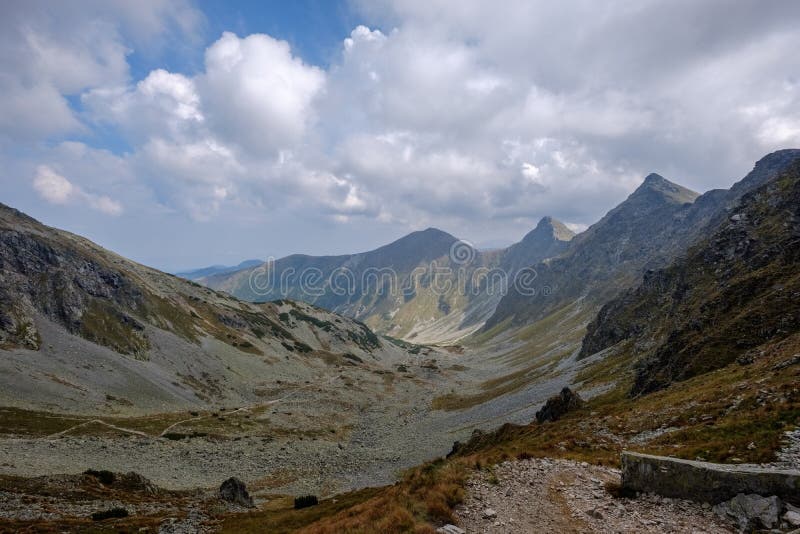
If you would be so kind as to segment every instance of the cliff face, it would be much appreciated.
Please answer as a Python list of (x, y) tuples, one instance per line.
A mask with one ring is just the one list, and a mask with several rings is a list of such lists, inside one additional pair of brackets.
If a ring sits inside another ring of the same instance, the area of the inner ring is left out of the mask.
[[(27, 225), (12, 225), (15, 214), (3, 207), (4, 214), (0, 236), (0, 343), (7, 346), (18, 345), (33, 349), (39, 349), (39, 336), (32, 317), (34, 309), (74, 334), (84, 334), (87, 338), (126, 354), (143, 354), (149, 345), (143, 333), (142, 320), (134, 318), (132, 314), (146, 315), (146, 300), (144, 292), (129, 279), (98, 258), (80, 255), (77, 250), (54, 241), (53, 235), (28, 231)], [(99, 314), (107, 315), (101, 324), (91, 326), (89, 322)], [(116, 340), (112, 333), (121, 334)]]
[(589, 327), (580, 354), (586, 356), (625, 340), (633, 341), (631, 350), (639, 361), (635, 383), (630, 393), (635, 395), (661, 389), (671, 383), (722, 367), (740, 358), (744, 361), (757, 356), (751, 350), (767, 342), (778, 341), (800, 329), (800, 158), (769, 180), (759, 180), (755, 188), (745, 193), (720, 222), (711, 236), (696, 243), (685, 255), (666, 268), (647, 272), (641, 284), (606, 304)]

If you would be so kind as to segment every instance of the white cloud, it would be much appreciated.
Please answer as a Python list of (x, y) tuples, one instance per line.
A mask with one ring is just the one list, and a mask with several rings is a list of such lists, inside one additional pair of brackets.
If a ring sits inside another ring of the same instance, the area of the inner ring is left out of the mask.
[(190, 139), (194, 137), (205, 121), (194, 80), (185, 76), (168, 72), (161, 68), (153, 71), (145, 78), (132, 87), (103, 87), (91, 90), (82, 95), (82, 102), (90, 111), (94, 120), (118, 127), (124, 131), (136, 141), (145, 143), (152, 137), (179, 139)]
[(66, 97), (80, 94), (87, 89), (127, 83), (129, 78), (128, 53), (132, 42), (146, 49), (159, 40), (162, 33), (174, 26), (176, 35), (191, 40), (190, 36), (199, 25), (200, 14), (183, 1), (149, 0), (133, 3), (122, 0), (88, 0), (79, 5), (73, 2), (48, 2), (44, 0), (30, 0), (25, 2), (4, 2), (0, 19), (0, 93), (4, 94), (0, 102), (0, 136), (19, 141), (39, 140), (49, 136), (86, 132), (75, 112), (70, 108)]
[(77, 189), (65, 178), (57, 173), (47, 166), (41, 164), (38, 168), (33, 181), (33, 188), (47, 201), (54, 204), (66, 204), (77, 193)]
[(205, 55), (205, 72), (198, 80), (207, 114), (216, 132), (225, 138), (256, 154), (271, 154), (282, 148), (290, 147), (299, 141), (312, 118), (312, 102), (325, 86), (325, 74), (321, 69), (307, 65), (300, 59), (292, 55), (289, 44), (263, 34), (256, 34), (241, 38), (227, 31), (222, 37), (208, 48)]
[(523, 162), (521, 167), (521, 171), (524, 176), (533, 182), (536, 182), (540, 175), (542, 171), (535, 165), (527, 162)]
[[(1, 27), (2, 70), (13, 74), (0, 78), (0, 133), (16, 140), (40, 141), (56, 134), (110, 132), (131, 147), (114, 155), (74, 142), (41, 148), (41, 158), (66, 176), (81, 178), (67, 198), (106, 212), (115, 212), (113, 198), (124, 198), (131, 212), (151, 202), (173, 213), (227, 225), (237, 216), (263, 224), (277, 212), (334, 233), (331, 219), (347, 225), (364, 219), (407, 229), (424, 224), (463, 229), (476, 241), (522, 233), (542, 215), (554, 215), (581, 229), (625, 197), (650, 170), (699, 190), (730, 185), (766, 152), (800, 142), (800, 35), (792, 23), (800, 18), (800, 3), (781, 0), (765, 4), (756, 0), (606, 2), (509, 0), (500, 7), (478, 0), (463, 0), (456, 11), (446, 0), (385, 0), (359, 4), (361, 21), (343, 40), (326, 69), (307, 64), (288, 43), (263, 34), (240, 36), (227, 32), (208, 46), (198, 69), (157, 69), (132, 81), (127, 63), (131, 51), (173, 34), (188, 35), (198, 26), (198, 14), (190, 6), (155, 0), (141, 4), (87, 0), (84, 11), (58, 6), (49, 11), (16, 4)], [(65, 97), (80, 96), (83, 110), (77, 115)], [(60, 195), (52, 180), (45, 188), (54, 199)], [(87, 197), (85, 191), (102, 191), (110, 196)]]
[(123, 209), (121, 204), (107, 196), (88, 193), (72, 183), (66, 178), (56, 172), (50, 167), (46, 165), (39, 165), (33, 180), (33, 187), (40, 196), (49, 203), (63, 205), (74, 201), (84, 203), (96, 210), (108, 215), (117, 216), (123, 213)]
[(102, 196), (86, 195), (86, 198), (90, 206), (95, 209), (106, 214), (116, 216), (122, 214), (123, 210), (122, 205), (118, 202), (106, 196)]

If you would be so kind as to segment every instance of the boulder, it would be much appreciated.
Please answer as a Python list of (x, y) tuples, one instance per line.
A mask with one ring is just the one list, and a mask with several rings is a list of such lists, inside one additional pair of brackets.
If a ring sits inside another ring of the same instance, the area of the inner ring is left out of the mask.
[(122, 488), (132, 491), (142, 492), (153, 495), (159, 492), (158, 488), (148, 479), (140, 474), (135, 472), (129, 472), (117, 477), (117, 485)]
[(462, 529), (456, 526), (451, 524), (447, 524), (437, 529), (436, 532), (438, 534), (465, 534), (465, 530)]
[(584, 402), (580, 397), (569, 388), (565, 386), (559, 394), (548, 399), (544, 407), (536, 413), (535, 417), (538, 423), (542, 423), (548, 421), (555, 421), (559, 419), (566, 413), (582, 406)]
[(222, 500), (245, 507), (250, 508), (254, 507), (254, 502), (247, 491), (246, 486), (241, 480), (232, 477), (221, 484), (219, 491), (219, 496)]
[(464, 444), (459, 441), (455, 441), (452, 446), (451, 450), (446, 456), (448, 459), (454, 456), (460, 452), (463, 448)]
[(765, 497), (755, 494), (738, 494), (733, 499), (716, 505), (713, 509), (721, 518), (730, 519), (736, 522), (742, 531), (749, 532), (759, 529), (772, 529), (778, 527), (780, 522), (780, 514), (783, 504), (777, 496)]
[(793, 511), (789, 511), (784, 514), (782, 518), (790, 527), (795, 528), (800, 527), (800, 512)]

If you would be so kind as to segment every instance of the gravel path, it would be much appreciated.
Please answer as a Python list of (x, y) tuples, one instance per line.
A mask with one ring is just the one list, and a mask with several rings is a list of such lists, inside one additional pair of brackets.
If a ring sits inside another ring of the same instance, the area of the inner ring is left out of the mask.
[(468, 533), (515, 533), (526, 532), (549, 533), (711, 533), (716, 534), (734, 532), (731, 526), (725, 523), (714, 514), (710, 507), (688, 501), (646, 495), (633, 499), (613, 497), (604, 487), (609, 483), (619, 483), (620, 477), (618, 470), (564, 460), (542, 459), (503, 462), (490, 471), (483, 471), (469, 481), (467, 500), (456, 510), (461, 526)]

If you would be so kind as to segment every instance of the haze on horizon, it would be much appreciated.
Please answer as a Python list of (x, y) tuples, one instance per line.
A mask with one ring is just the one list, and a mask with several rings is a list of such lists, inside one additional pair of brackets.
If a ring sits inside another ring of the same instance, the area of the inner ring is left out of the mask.
[(800, 145), (800, 2), (721, 1), (561, 2), (508, 1), (500, 11), (485, 2), (407, 1), (274, 2), (88, 1), (77, 2), (9, 1), (0, 5), (0, 88), (5, 96), (0, 102), (0, 200), (51, 225), (78, 233), (139, 262), (172, 270), (294, 253), (329, 254), (369, 250), (417, 229), (434, 226), (477, 243), (514, 242), (547, 214), (580, 229), (596, 221), (653, 172), (699, 192), (732, 185), (766, 152)]

